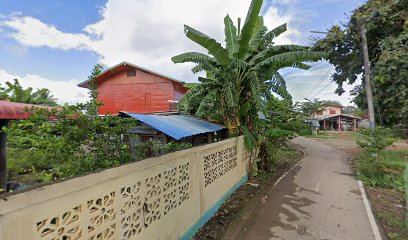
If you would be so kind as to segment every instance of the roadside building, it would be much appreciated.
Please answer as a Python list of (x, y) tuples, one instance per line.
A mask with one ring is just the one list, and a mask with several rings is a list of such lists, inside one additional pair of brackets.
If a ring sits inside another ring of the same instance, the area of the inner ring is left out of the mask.
[(328, 105), (323, 107), (323, 111), (316, 113), (317, 116), (327, 115), (338, 114), (342, 114), (343, 105)]
[[(166, 112), (171, 111), (175, 111), (177, 103), (187, 91), (188, 89), (184, 87), (184, 82), (175, 79), (137, 65), (126, 62), (123, 62), (104, 71), (96, 77), (96, 84), (98, 92), (98, 99), (104, 104), (99, 109), (99, 115), (112, 114), (117, 114), (121, 111), (139, 113)], [(90, 88), (90, 79), (78, 84), (79, 87)]]
[(151, 140), (157, 140), (163, 143), (174, 141), (182, 143), (188, 143), (194, 146), (215, 142), (227, 138), (227, 131), (224, 126), (189, 116), (174, 114), (141, 114), (121, 112), (118, 116), (135, 118), (142, 123), (140, 126), (130, 129), (130, 133), (138, 135), (137, 141), (144, 142)]
[(321, 130), (328, 131), (356, 131), (361, 118), (355, 116), (344, 114), (329, 114), (325, 115), (319, 115), (314, 118), (315, 120), (319, 121), (320, 127)]

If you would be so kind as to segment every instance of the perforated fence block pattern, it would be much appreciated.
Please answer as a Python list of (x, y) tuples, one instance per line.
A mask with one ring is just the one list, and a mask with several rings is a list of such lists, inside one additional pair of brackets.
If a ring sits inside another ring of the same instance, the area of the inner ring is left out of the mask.
[(196, 223), (201, 216), (236, 183), (246, 174), (245, 163), (242, 137), (202, 146), (133, 163), (65, 181), (11, 196), (7, 201), (0, 201), (0, 240), (24, 240), (28, 239), (45, 240), (64, 240), (87, 239), (96, 240), (121, 239), (125, 240), (134, 239), (177, 239)]

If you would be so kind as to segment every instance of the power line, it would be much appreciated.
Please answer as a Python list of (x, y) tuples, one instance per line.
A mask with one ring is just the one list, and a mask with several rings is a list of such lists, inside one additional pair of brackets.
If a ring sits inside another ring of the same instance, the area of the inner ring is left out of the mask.
[(329, 79), (329, 83), (328, 83), (315, 93), (311, 98), (313, 99), (314, 98), (325, 89), (331, 84), (331, 82)]
[[(326, 63), (325, 65), (324, 62), (320, 62), (318, 63), (317, 64), (312, 66), (309, 70), (308, 68), (308, 71), (314, 71), (318, 69), (326, 67)], [(293, 70), (282, 75), (281, 76), (283, 77), (291, 74), (297, 72), (301, 71), (305, 71), (307, 70), (297, 68)], [(322, 64), (323, 63), (323, 65), (318, 66), (320, 64)], [(316, 66), (317, 66), (319, 67), (313, 68)]]
[(314, 95), (313, 94), (312, 99), (321, 92), (328, 86), (332, 83), (331, 81), (321, 89)]
[[(328, 70), (324, 76), (323, 76), (321, 80), (317, 82), (310, 92), (306, 95), (306, 98), (310, 98), (310, 97), (313, 93), (319, 86), (320, 84), (324, 82), (324, 81), (328, 76), (330, 74), (330, 70)], [(315, 93), (315, 95), (313, 97), (317, 95)]]
[[(330, 66), (325, 65), (321, 65), (323, 66), (315, 67), (317, 68), (306, 70), (313, 73), (314, 72), (316, 72), (321, 69), (325, 69), (329, 67)], [(286, 81), (289, 80), (297, 78), (302, 77), (302, 75), (294, 75), (296, 76), (292, 76), (285, 78)], [(282, 75), (285, 76), (289, 74), (284, 74), (286, 75)], [(291, 73), (293, 73), (292, 71)]]
[[(295, 90), (293, 89), (298, 88), (305, 85), (306, 84), (310, 82), (306, 81), (302, 81), (301, 83), (294, 86), (288, 91), (290, 91)], [(325, 79), (328, 73), (326, 71), (326, 74), (324, 75), (322, 80), (319, 81), (325, 80), (324, 79), (324, 77)], [(328, 69), (328, 71), (329, 73), (331, 69)], [(314, 86), (317, 87), (317, 86), (318, 85)], [(315, 89), (314, 87), (313, 89)]]

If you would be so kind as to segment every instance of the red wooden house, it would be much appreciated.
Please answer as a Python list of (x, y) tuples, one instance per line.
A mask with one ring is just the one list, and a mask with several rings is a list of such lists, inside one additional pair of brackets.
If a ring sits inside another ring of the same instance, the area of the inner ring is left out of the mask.
[[(127, 62), (123, 62), (102, 72), (96, 79), (98, 93), (98, 100), (102, 101), (104, 105), (99, 108), (99, 114), (116, 114), (119, 112), (148, 113), (157, 112), (165, 112), (175, 110), (175, 102), (179, 100), (187, 92), (187, 88), (183, 87), (184, 82), (172, 78), (136, 65)], [(89, 88), (90, 79), (77, 85), (80, 87)]]

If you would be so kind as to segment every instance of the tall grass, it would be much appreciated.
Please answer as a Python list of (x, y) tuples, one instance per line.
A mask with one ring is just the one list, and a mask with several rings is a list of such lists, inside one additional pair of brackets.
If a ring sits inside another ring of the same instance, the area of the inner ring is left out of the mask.
[(405, 190), (406, 206), (407, 206), (406, 211), (406, 218), (405, 223), (407, 230), (408, 228), (408, 164), (406, 164), (405, 169), (404, 175), (405, 185)]
[(401, 191), (405, 188), (404, 177), (404, 172), (406, 164), (406, 156), (408, 156), (408, 150), (402, 150), (400, 151), (383, 151), (379, 153), (378, 157), (374, 158), (370, 152), (365, 151), (356, 156), (355, 161), (356, 166), (360, 174), (360, 178), (366, 185), (374, 187), (379, 187), (391, 189), (396, 189)]

